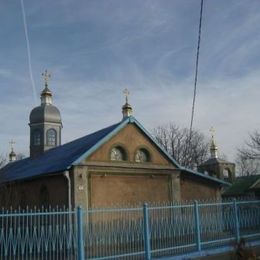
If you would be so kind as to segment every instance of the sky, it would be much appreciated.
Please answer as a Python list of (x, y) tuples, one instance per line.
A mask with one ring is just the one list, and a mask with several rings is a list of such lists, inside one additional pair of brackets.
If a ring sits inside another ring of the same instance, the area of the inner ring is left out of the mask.
[[(46, 68), (51, 74), (49, 86), (53, 93), (54, 105), (58, 107), (61, 113), (63, 123), (62, 144), (120, 121), (122, 117), (121, 108), (124, 103), (123, 91), (126, 87), (130, 90), (129, 102), (132, 106), (134, 115), (148, 131), (159, 125), (164, 125), (172, 122), (182, 127), (189, 127), (190, 122), (193, 93), (200, 6), (200, 0), (76, 0), (11, 0), (0, 0), (0, 123), (0, 155), (4, 156), (10, 152), (9, 141), (14, 139), (16, 153), (29, 154), (29, 115), (32, 108), (40, 104), (40, 93), (44, 86), (41, 74)], [(260, 0), (204, 0), (196, 105), (193, 126), (210, 138), (209, 129), (213, 126), (216, 132), (216, 141), (220, 151), (231, 161), (235, 159), (236, 149), (242, 145), (252, 131), (259, 130), (260, 64)], [(23, 18), (22, 3), (24, 8), (25, 22)]]

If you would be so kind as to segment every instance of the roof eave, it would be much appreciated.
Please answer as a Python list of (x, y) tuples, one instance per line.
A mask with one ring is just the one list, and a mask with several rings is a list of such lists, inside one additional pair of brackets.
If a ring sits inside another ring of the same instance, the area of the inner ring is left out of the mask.
[(2, 186), (6, 185), (10, 183), (14, 183), (21, 182), (25, 181), (32, 180), (44, 177), (50, 176), (54, 176), (61, 175), (64, 171), (68, 170), (65, 168), (57, 171), (45, 172), (47, 173), (42, 173), (38, 175), (29, 176), (21, 178), (12, 179), (8, 181), (6, 181), (0, 182), (0, 186)]
[(94, 145), (79, 157), (74, 161), (73, 160), (72, 164), (67, 167), (68, 170), (69, 168), (70, 170), (71, 166), (78, 165), (82, 160), (86, 158), (94, 152), (106, 142), (115, 135), (123, 128), (129, 123), (129, 118), (126, 118), (114, 129), (109, 133), (101, 139)]
[(131, 123), (135, 123), (143, 132), (148, 138), (152, 140), (152, 141), (163, 154), (178, 168), (182, 168), (180, 164), (173, 158), (169, 155), (169, 154), (156, 140), (141, 124), (142, 123), (140, 123), (132, 116), (130, 116), (130, 119), (129, 119)]
[[(133, 116), (128, 116), (130, 117), (127, 117), (112, 131), (100, 140), (93, 146), (87, 151), (84, 153), (77, 159), (71, 164), (73, 165), (77, 165), (84, 159), (94, 152), (106, 142), (115, 135), (128, 124), (131, 123), (132, 123), (136, 124), (139, 129), (150, 139), (152, 140), (152, 141), (165, 156), (178, 168), (182, 167), (171, 157), (169, 155), (158, 143), (149, 133)], [(72, 166), (68, 166), (68, 170), (70, 167)]]
[(185, 168), (186, 167), (181, 167), (181, 170), (187, 172), (191, 173), (199, 177), (210, 180), (211, 181), (217, 182), (219, 184), (226, 186), (231, 186), (232, 184), (228, 182), (221, 180), (217, 178), (215, 178), (211, 176), (206, 175), (202, 173), (189, 169)]

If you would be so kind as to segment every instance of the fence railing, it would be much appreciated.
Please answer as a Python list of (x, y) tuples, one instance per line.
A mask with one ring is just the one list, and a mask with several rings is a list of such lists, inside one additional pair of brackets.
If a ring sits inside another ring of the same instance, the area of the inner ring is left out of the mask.
[(90, 209), (86, 210), (79, 207), (74, 210), (61, 209), (29, 210), (1, 210), (0, 215), (0, 259), (125, 259), (150, 259), (168, 255), (180, 255), (198, 251), (214, 249), (223, 246), (235, 244), (242, 237), (249, 241), (255, 241), (260, 239), (260, 201), (234, 201), (228, 202), (202, 203), (196, 202), (178, 205), (149, 206), (145, 203), (143, 207), (125, 208)]

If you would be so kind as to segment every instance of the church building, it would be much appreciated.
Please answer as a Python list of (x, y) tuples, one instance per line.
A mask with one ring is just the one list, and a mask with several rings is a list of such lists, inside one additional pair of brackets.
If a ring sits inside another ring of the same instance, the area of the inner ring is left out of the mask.
[(13, 150), (10, 163), (0, 170), (0, 205), (4, 207), (47, 206), (59, 206), (74, 207), (81, 204), (84, 208), (105, 207), (116, 205), (140, 204), (144, 202), (170, 202), (186, 200), (215, 199), (221, 199), (221, 190), (231, 184), (213, 175), (208, 175), (185, 168), (178, 164), (155, 140), (137, 119), (132, 115), (133, 111), (126, 94), (126, 101), (122, 108), (123, 117), (116, 123), (65, 144), (61, 144), (62, 121), (59, 109), (52, 104), (52, 93), (48, 86), (48, 76), (45, 72), (45, 86), (41, 94), (41, 104), (33, 109), (30, 114), (29, 124), (30, 130), (30, 157), (15, 161), (15, 155)]

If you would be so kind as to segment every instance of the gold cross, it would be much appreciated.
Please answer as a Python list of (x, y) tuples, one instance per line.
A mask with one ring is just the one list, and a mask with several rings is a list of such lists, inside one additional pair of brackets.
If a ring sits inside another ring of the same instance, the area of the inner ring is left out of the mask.
[(42, 73), (42, 74), (45, 84), (46, 88), (48, 85), (48, 80), (50, 79), (51, 75), (51, 74), (47, 72), (47, 71), (46, 69), (44, 73)]
[(126, 87), (123, 92), (123, 94), (124, 94), (126, 99), (126, 103), (128, 103), (128, 97), (130, 93), (128, 89)]
[(12, 140), (8, 143), (10, 144), (11, 151), (13, 151), (13, 146), (15, 143), (16, 142)]
[(209, 131), (211, 132), (212, 139), (214, 140), (215, 130), (212, 126)]

